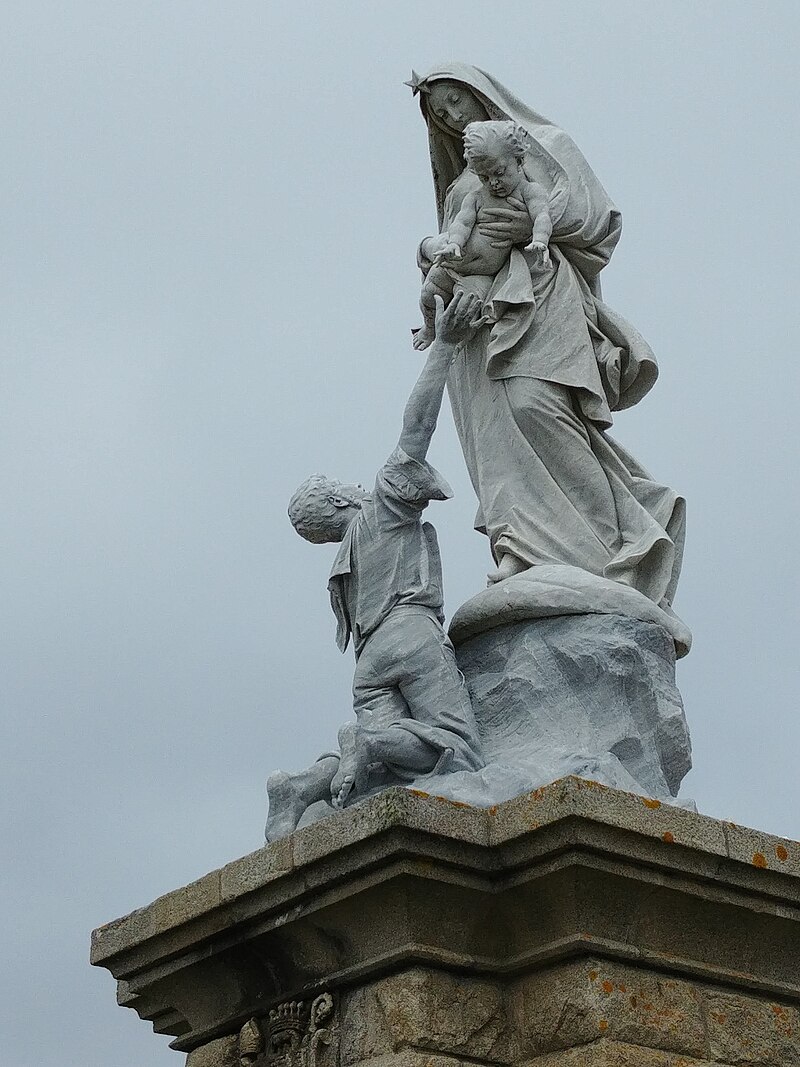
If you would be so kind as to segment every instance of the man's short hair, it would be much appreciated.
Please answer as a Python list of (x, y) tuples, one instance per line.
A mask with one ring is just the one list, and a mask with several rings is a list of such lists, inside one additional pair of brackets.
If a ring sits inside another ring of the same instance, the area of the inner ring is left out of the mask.
[(338, 513), (337, 509), (330, 499), (339, 484), (320, 474), (313, 474), (297, 488), (290, 501), (288, 508), (289, 518), (297, 532), (306, 540), (313, 543), (328, 543), (331, 539), (331, 528)]
[(497, 155), (498, 150), (510, 154), (519, 161), (523, 161), (526, 151), (526, 132), (514, 122), (506, 119), (506, 121), (482, 121), (469, 123), (464, 132), (464, 154), (468, 166), (485, 161)]

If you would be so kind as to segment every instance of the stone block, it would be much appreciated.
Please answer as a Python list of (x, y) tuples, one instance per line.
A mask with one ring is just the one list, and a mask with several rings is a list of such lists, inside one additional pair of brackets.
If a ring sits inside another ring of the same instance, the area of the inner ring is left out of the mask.
[(350, 996), (343, 1017), (342, 1066), (359, 1065), (377, 1055), (409, 1049), (430, 1054), (439, 1053), (454, 1057), (462, 1055), (492, 1063), (510, 1061), (512, 1038), (506, 1015), (504, 992), (498, 982), (458, 977), (445, 972), (413, 968), (377, 982)]
[[(92, 958), (118, 978), (120, 1001), (175, 1038), (173, 1048), (192, 1055), (188, 1067), (229, 1067), (233, 1036), (253, 1017), (269, 1031), (270, 1012), (301, 1001), (306, 1028), (311, 1005), (329, 997), (340, 1067), (668, 1067), (800, 1067), (800, 876), (795, 865), (799, 845), (572, 776), (488, 810), (471, 809), (410, 790), (393, 789), (232, 864), (95, 932)], [(253, 1067), (279, 1067), (267, 1049)]]
[(669, 1053), (638, 1046), (602, 1039), (592, 1044), (545, 1055), (534, 1059), (521, 1062), (518, 1067), (733, 1067), (732, 1064), (685, 1056), (681, 1054)]
[(519, 980), (511, 991), (517, 1030), (527, 1055), (540, 1054), (579, 1044), (588, 1044), (604, 1036), (622, 1042), (702, 1057), (706, 1050), (706, 1034), (700, 998), (696, 984), (598, 958), (543, 970)]
[(248, 892), (257, 890), (288, 873), (293, 867), (292, 843), (290, 838), (284, 838), (245, 856), (223, 867), (220, 872), (220, 898), (224, 901), (235, 899)]
[(185, 1067), (241, 1067), (236, 1037), (226, 1037), (215, 1040), (203, 1045), (188, 1054)]
[(759, 869), (768, 869), (795, 876), (800, 875), (800, 844), (786, 840), (724, 820), (720, 825), (725, 836), (728, 857)]
[(768, 999), (748, 997), (722, 990), (710, 989), (704, 995), (704, 1020), (707, 1028), (709, 1054), (713, 1062), (754, 1065), (761, 1067), (798, 1067), (800, 1063), (800, 1014), (798, 1007)]

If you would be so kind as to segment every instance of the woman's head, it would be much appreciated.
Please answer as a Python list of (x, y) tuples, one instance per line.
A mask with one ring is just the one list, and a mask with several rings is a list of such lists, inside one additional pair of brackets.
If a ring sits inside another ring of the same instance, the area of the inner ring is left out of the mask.
[(597, 182), (582, 157), (568, 137), (545, 118), (532, 110), (486, 72), (464, 63), (448, 61), (437, 65), (422, 75), (413, 72), (408, 84), (418, 99), (427, 128), (439, 224), (444, 225), (447, 192), (465, 169), (462, 135), (469, 122), (513, 120), (528, 136), (525, 169), (526, 178), (540, 182), (548, 191), (567, 188), (565, 165), (575, 169), (582, 179)]
[(449, 79), (439, 79), (429, 82), (423, 89), (425, 100), (425, 110), (441, 125), (454, 134), (462, 134), (467, 125), (473, 122), (486, 120), (489, 116), (484, 105), (467, 86)]

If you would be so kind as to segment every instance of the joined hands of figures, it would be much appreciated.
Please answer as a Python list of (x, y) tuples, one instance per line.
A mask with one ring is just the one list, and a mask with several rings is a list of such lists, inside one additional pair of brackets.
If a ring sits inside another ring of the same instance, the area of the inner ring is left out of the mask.
[(445, 308), (444, 300), (438, 295), (434, 297), (436, 308), (436, 336), (447, 343), (457, 344), (468, 339), (475, 331), (489, 321), (484, 313), (482, 301), (474, 294), (467, 294), (460, 289)]
[(413, 333), (413, 347), (415, 351), (422, 351), (430, 346), (435, 337), (448, 344), (456, 346), (469, 339), (475, 331), (492, 320), (486, 314), (482, 302), (478, 296), (459, 290), (446, 307), (441, 295), (434, 295), (434, 301), (436, 308), (434, 330), (424, 326)]

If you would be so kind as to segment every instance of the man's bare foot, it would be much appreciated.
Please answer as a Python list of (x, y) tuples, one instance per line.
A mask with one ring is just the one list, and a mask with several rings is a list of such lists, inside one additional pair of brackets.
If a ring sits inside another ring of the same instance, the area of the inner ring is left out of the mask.
[(422, 351), (428, 348), (433, 341), (435, 336), (434, 331), (426, 326), (423, 326), (413, 334), (413, 338), (412, 343), (415, 350)]
[(501, 558), (500, 562), (496, 568), (488, 573), (487, 578), (487, 585), (490, 586), (521, 572), (528, 569), (530, 565), (510, 553), (506, 553)]
[(379, 734), (356, 723), (343, 726), (339, 733), (340, 759), (339, 768), (331, 783), (331, 792), (333, 807), (342, 809), (353, 790), (362, 795), (368, 790), (371, 769), (374, 761), (373, 744)]
[(302, 791), (298, 789), (291, 775), (282, 771), (276, 771), (270, 775), (267, 781), (267, 790), (269, 801), (268, 816), (265, 831), (266, 842), (272, 842), (293, 832), (308, 805)]
[(357, 757), (356, 736), (358, 728), (357, 723), (348, 723), (340, 729), (338, 737), (340, 752), (340, 760), (339, 767), (331, 782), (331, 797), (333, 806), (339, 810), (343, 807), (356, 782), (356, 771)]

